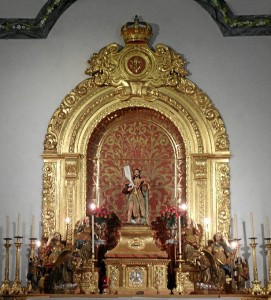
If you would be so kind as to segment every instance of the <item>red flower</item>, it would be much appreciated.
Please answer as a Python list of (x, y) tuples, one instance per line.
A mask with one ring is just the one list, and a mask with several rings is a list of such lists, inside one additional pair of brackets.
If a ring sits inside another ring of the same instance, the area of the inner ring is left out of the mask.
[(108, 219), (109, 218), (107, 210), (103, 205), (101, 208), (97, 207), (95, 213), (95, 221), (96, 223), (100, 223)]
[(171, 226), (176, 225), (178, 217), (182, 215), (183, 215), (184, 212), (179, 209), (179, 207), (173, 206), (169, 206), (164, 210), (162, 212), (161, 218), (166, 221), (168, 226)]

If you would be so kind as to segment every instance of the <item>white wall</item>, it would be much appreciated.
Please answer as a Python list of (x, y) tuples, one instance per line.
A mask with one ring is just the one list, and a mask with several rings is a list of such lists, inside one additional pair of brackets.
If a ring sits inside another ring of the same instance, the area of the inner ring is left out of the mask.
[[(1, 271), (0, 280), (3, 280), (5, 254), (2, 239), (5, 235), (5, 215), (9, 216), (12, 222), (11, 231), (15, 235), (15, 224), (19, 211), (23, 222), (22, 275), (24, 283), (26, 274), (26, 260), (32, 215), (36, 215), (35, 229), (37, 237), (41, 218), (42, 184), (42, 161), (43, 143), (48, 124), (52, 115), (66, 94), (86, 77), (84, 73), (90, 56), (112, 42), (123, 44), (120, 34), (121, 26), (137, 14), (152, 25), (155, 33), (153, 44), (162, 43), (169, 45), (176, 51), (184, 55), (188, 62), (189, 78), (201, 88), (211, 99), (222, 115), (229, 135), (232, 156), (231, 165), (231, 190), (232, 212), (238, 215), (238, 225), (243, 250), (251, 252), (250, 248), (244, 249), (244, 245), (250, 235), (249, 214), (252, 210), (254, 214), (255, 235), (258, 239), (257, 257), (260, 281), (264, 279), (265, 268), (262, 250), (262, 226), (265, 216), (271, 217), (270, 187), (271, 183), (271, 144), (270, 139), (271, 119), (269, 115), (271, 111), (270, 91), (271, 63), (270, 55), (271, 45), (271, 37), (223, 37), (219, 29), (209, 15), (195, 1), (187, 0), (135, 0), (80, 0), (70, 7), (61, 17), (45, 40), (0, 40), (0, 157), (0, 168), (1, 172), (0, 191), (1, 206), (0, 215), (0, 267)], [(11, 269), (15, 270), (14, 249), (12, 249)], [(244, 240), (243, 224), (245, 225), (246, 239)], [(14, 279), (13, 270), (10, 279)]]

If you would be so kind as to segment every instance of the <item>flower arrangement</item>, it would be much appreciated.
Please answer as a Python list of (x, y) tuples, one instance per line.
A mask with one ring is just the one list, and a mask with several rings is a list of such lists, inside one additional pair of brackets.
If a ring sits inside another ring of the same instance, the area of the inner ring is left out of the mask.
[(166, 225), (169, 227), (173, 227), (177, 225), (177, 221), (179, 216), (183, 216), (185, 215), (185, 211), (181, 209), (176, 207), (177, 206), (169, 206), (164, 210), (162, 212), (161, 219), (166, 221)]
[(101, 224), (102, 223), (107, 221), (109, 217), (108, 212), (105, 206), (101, 206), (103, 207), (97, 207), (94, 214), (95, 223)]

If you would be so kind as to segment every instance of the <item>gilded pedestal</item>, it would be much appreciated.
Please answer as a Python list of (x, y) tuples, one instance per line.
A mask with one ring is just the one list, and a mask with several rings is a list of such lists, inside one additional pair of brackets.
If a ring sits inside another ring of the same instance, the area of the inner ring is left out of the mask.
[(109, 293), (114, 294), (169, 294), (169, 291), (167, 287), (167, 270), (169, 261), (167, 258), (168, 256), (166, 252), (159, 249), (155, 244), (153, 237), (153, 232), (147, 225), (136, 225), (126, 224), (120, 231), (120, 240), (117, 246), (112, 250), (106, 253), (106, 257), (105, 261), (107, 272)]

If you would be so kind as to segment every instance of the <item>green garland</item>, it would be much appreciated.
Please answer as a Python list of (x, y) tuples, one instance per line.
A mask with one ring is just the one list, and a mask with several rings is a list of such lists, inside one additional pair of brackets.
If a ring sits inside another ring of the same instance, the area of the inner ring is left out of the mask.
[(247, 19), (243, 20), (238, 20), (241, 18), (245, 18), (245, 16), (233, 17), (232, 11), (230, 9), (223, 0), (212, 0), (210, 1), (213, 7), (223, 16), (225, 24), (227, 24), (232, 28), (239, 28), (247, 26), (250, 27), (270, 27), (271, 21), (271, 16), (247, 16)]
[[(244, 36), (248, 35), (252, 36), (261, 35), (271, 35), (271, 15), (240, 15), (238, 16), (234, 15), (230, 8), (224, 0), (194, 0), (202, 6), (209, 13), (219, 26), (224, 36)], [(17, 38), (46, 38), (48, 35), (51, 29), (58, 19), (70, 5), (71, 5), (78, 0), (48, 0), (44, 5), (35, 19), (0, 19), (0, 38), (4, 39)]]

